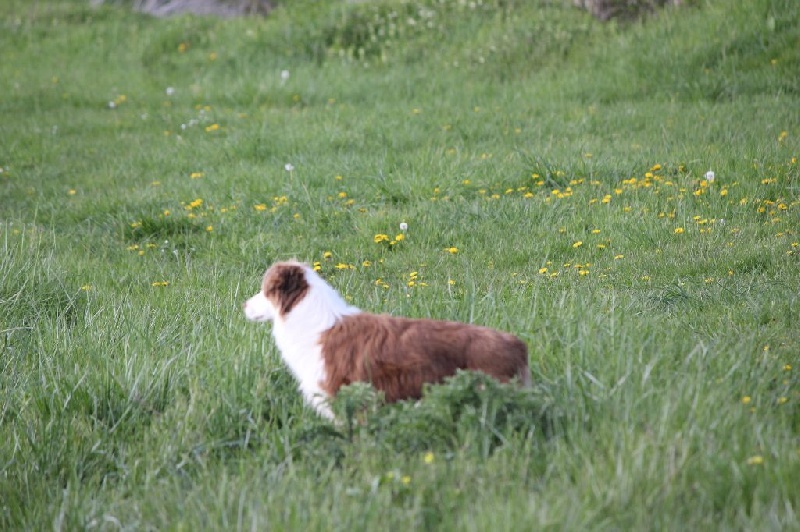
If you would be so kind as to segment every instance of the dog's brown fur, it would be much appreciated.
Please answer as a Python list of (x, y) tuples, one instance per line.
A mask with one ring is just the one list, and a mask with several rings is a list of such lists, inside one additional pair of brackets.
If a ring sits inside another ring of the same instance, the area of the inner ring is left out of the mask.
[(327, 377), (321, 387), (331, 396), (335, 395), (341, 386), (360, 381), (368, 382), (384, 393), (387, 402), (421, 397), (423, 384), (441, 382), (444, 378), (455, 374), (458, 369), (481, 371), (503, 382), (516, 378), (526, 385), (530, 383), (527, 346), (515, 336), (484, 327), (455, 322), (424, 319), (411, 319), (363, 313), (343, 318), (321, 336), (322, 353), (325, 364)]

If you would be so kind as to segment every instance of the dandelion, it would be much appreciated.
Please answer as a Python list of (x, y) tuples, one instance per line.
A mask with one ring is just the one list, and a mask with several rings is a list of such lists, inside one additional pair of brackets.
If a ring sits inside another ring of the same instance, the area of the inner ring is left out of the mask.
[(92, 285), (88, 284), (84, 284), (86, 285), (83, 285), (79, 288), (83, 291), (88, 291), (92, 289)]
[(194, 172), (190, 173), (190, 179), (196, 179), (200, 178), (204, 176), (204, 173), (202, 172)]
[(685, 230), (681, 227), (676, 227), (674, 230), (674, 234), (683, 234)]
[(373, 239), (374, 243), (378, 244), (382, 242), (386, 242), (390, 241), (390, 239), (388, 235), (384, 234), (376, 234)]
[(292, 173), (295, 168), (291, 163), (287, 163), (283, 166), (286, 171)]
[(543, 267), (538, 270), (539, 274), (546, 274), (548, 272), (548, 268), (547, 267)]
[(268, 207), (264, 204), (258, 204), (254, 206), (254, 209), (257, 211), (265, 211), (267, 208)]
[(324, 252), (323, 253), (323, 259), (327, 260), (331, 259), (333, 255), (331, 251), (326, 251)]
[(281, 82), (282, 84), (286, 82), (290, 77), (290, 71), (286, 69), (285, 69), (280, 72), (280, 76)]
[(407, 231), (408, 227), (408, 224), (405, 222), (401, 222), (399, 225), (400, 230), (403, 231)]
[(578, 248), (583, 245), (583, 242), (581, 241), (577, 241), (572, 244), (573, 249), (574, 248)]
[(216, 52), (213, 52), (209, 53), (208, 57), (210, 61), (214, 61), (217, 59), (218, 55)]
[(704, 177), (708, 183), (710, 183), (714, 182), (715, 178), (715, 174), (713, 171), (709, 170), (704, 175)]
[(783, 366), (783, 370), (786, 371), (791, 371), (792, 367), (790, 364), (786, 364)]
[(743, 405), (747, 405), (751, 403), (752, 399), (750, 396), (744, 396), (741, 398), (741, 402)]
[(456, 283), (456, 281), (452, 279), (448, 279), (448, 283), (450, 286), (454, 286)]
[(169, 96), (173, 96), (175, 93), (175, 88), (171, 87), (167, 87), (165, 90), (166, 95)]
[(362, 262), (362, 266), (365, 267), (370, 267), (372, 265), (371, 261), (367, 260), (365, 260)]
[(213, 231), (213, 227), (212, 225), (208, 225), (205, 229), (207, 232), (211, 232)]
[(746, 461), (747, 465), (760, 465), (764, 463), (764, 458), (760, 455), (756, 455), (749, 457)]
[(778, 140), (779, 142), (783, 142), (788, 136), (788, 132), (786, 131), (781, 131), (781, 133), (779, 135)]
[(434, 461), (434, 454), (431, 452), (426, 452), (423, 459), (426, 464), (432, 464)]
[(614, 256), (614, 260), (620, 260), (624, 258), (624, 255), (622, 254), (618, 254)]
[(650, 281), (650, 276), (649, 276), (646, 275), (641, 277), (641, 280), (646, 282), (649, 281)]
[(410, 484), (411, 480), (411, 477), (407, 475), (403, 475), (405, 476), (402, 476), (401, 481), (404, 485), (406, 485)]
[(68, 195), (73, 196), (77, 193), (75, 189), (71, 189), (68, 191)]
[(450, 248), (445, 248), (445, 251), (449, 252), (451, 254), (457, 254), (459, 251), (460, 250), (456, 247), (448, 247)]
[(213, 132), (219, 130), (220, 127), (219, 124), (215, 123), (206, 127), (205, 130), (207, 132)]
[(169, 282), (167, 281), (158, 281), (151, 283), (151, 286), (154, 287), (165, 287), (169, 285)]
[(598, 234), (602, 231), (599, 229), (594, 229), (590, 232), (593, 234)]
[(784, 396), (780, 396), (776, 401), (776, 402), (778, 405), (782, 405), (788, 402), (788, 398)]

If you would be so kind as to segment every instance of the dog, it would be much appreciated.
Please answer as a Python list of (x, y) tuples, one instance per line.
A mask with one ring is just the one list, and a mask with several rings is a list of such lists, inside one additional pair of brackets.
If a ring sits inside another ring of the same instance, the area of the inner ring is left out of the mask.
[(368, 313), (350, 305), (308, 265), (294, 261), (273, 263), (264, 274), (261, 290), (244, 303), (246, 319), (257, 322), (273, 321), (273, 337), (284, 361), (296, 379), (304, 399), (324, 418), (334, 419), (328, 402), (341, 387), (356, 382), (368, 382), (383, 394), (387, 402), (421, 398), (424, 383), (438, 383), (460, 369), (484, 372), (504, 383), (516, 379), (527, 387), (530, 383), (527, 345), (514, 335), (485, 327), (463, 323), (428, 319), (413, 319)]

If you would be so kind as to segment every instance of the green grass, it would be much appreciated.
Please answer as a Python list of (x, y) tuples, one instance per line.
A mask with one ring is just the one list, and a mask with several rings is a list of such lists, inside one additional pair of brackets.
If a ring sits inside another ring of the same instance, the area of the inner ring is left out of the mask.
[[(456, 529), (460, 530), (597, 529), (797, 529), (800, 494), (800, 246), (800, 15), (793, 0), (708, 0), (635, 23), (603, 25), (563, 3), (489, 0), (471, 7), (456, 0), (360, 3), (299, 1), (262, 19), (146, 18), (114, 5), (93, 9), (85, 1), (12, 2), (0, 6), (0, 515), (0, 529)], [(291, 257), (318, 263), (324, 276), (356, 305), (372, 311), (470, 321), (513, 331), (529, 344), (534, 390), (524, 393), (464, 375), (430, 391), (419, 405), (382, 406), (369, 389), (354, 386), (338, 402), (343, 424), (331, 427), (304, 407), (265, 327), (245, 322), (240, 306), (272, 261)], [(402, 221), (409, 225), (403, 241), (375, 243), (380, 233), (394, 240)]]

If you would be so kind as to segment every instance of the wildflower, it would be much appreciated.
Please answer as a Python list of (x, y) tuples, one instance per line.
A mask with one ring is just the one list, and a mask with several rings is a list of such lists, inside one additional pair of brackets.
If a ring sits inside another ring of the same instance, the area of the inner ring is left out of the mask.
[(646, 282), (650, 280), (650, 276), (649, 276), (646, 275), (641, 277), (641, 280)]
[(280, 76), (281, 82), (284, 83), (289, 79), (290, 75), (290, 71), (285, 69), (281, 71)]
[(676, 227), (674, 230), (674, 234), (683, 234), (685, 230), (681, 227)]
[(365, 267), (370, 267), (372, 265), (371, 261), (367, 260), (365, 260), (362, 262), (362, 266)]
[(618, 254), (614, 256), (614, 260), (619, 260), (624, 258), (624, 255), (622, 254)]
[(287, 163), (284, 165), (284, 169), (288, 172), (292, 172), (295, 168), (291, 163)]
[(744, 396), (741, 398), (741, 402), (743, 405), (747, 405), (751, 403), (752, 399), (750, 396)]
[(406, 485), (410, 484), (411, 480), (411, 477), (407, 475), (405, 475), (401, 478), (401, 482), (405, 485)]
[(408, 224), (405, 222), (401, 222), (399, 226), (400, 230), (402, 231), (406, 231), (408, 228)]
[(167, 96), (171, 96), (175, 94), (175, 89), (172, 87), (167, 87), (165, 90), (165, 92)]
[(405, 237), (404, 234), (400, 233), (395, 236), (395, 242), (398, 242), (404, 240)]
[(458, 249), (457, 247), (448, 247), (450, 248), (445, 248), (445, 251), (449, 252), (451, 254), (457, 254), (459, 250)]
[(783, 370), (786, 371), (790, 371), (792, 368), (793, 367), (789, 364), (785, 364), (783, 367)]
[(578, 248), (583, 245), (583, 242), (581, 241), (577, 241), (572, 244), (573, 249), (574, 248)]
[(350, 267), (348, 264), (344, 263), (339, 263), (335, 265), (335, 268), (339, 270), (349, 269)]
[(373, 239), (376, 244), (383, 242), (387, 242), (391, 239), (385, 234), (376, 234)]
[(539, 274), (546, 274), (548, 270), (548, 268), (547, 267), (543, 267), (538, 270)]
[(211, 52), (208, 57), (210, 61), (214, 61), (217, 59), (218, 55), (216, 52)]
[(190, 174), (190, 178), (192, 179), (196, 179), (200, 178), (204, 176), (204, 173), (202, 172), (193, 172)]
[(333, 256), (333, 253), (329, 251), (326, 251), (322, 253), (322, 258), (326, 260), (330, 260)]
[(423, 461), (427, 464), (432, 464), (434, 461), (434, 454), (431, 452), (427, 452), (424, 456)]
[(599, 229), (594, 229), (590, 232), (593, 234), (598, 234), (602, 231)]
[(448, 283), (450, 286), (454, 286), (456, 283), (456, 281), (452, 279), (448, 279)]
[(156, 281), (151, 284), (152, 287), (165, 287), (169, 285), (169, 282), (167, 281)]
[(213, 132), (219, 130), (220, 127), (219, 124), (215, 123), (206, 127), (205, 130), (207, 132)]
[(597, 249), (598, 249), (602, 250), (606, 248), (606, 245), (601, 243), (596, 245)]
[(72, 196), (76, 194), (76, 190), (75, 189), (71, 189), (68, 191), (68, 195)]
[(704, 175), (704, 177), (708, 183), (712, 183), (715, 179), (715, 174), (713, 171), (709, 170)]
[(264, 204), (258, 204), (254, 206), (254, 209), (257, 211), (263, 211), (267, 209), (267, 206)]
[(86, 285), (83, 285), (79, 288), (83, 291), (88, 291), (92, 289), (92, 285), (88, 284), (84, 284)]
[(779, 142), (783, 142), (788, 136), (788, 132), (786, 131), (781, 131), (781, 133), (779, 135), (778, 140)]
[(661, 170), (662, 166), (659, 164), (655, 164), (651, 169), (650, 171), (652, 172), (656, 172), (660, 170)]
[(764, 458), (760, 455), (756, 455), (749, 457), (745, 462), (749, 465), (759, 465), (763, 464), (764, 460)]
[(778, 398), (776, 402), (778, 405), (782, 405), (788, 402), (788, 398), (784, 396), (782, 396)]
[(211, 232), (213, 231), (213, 227), (212, 225), (208, 225), (205, 229), (207, 232)]
[(178, 47), (178, 51), (179, 53), (183, 53), (188, 49), (188, 45), (184, 42), (181, 42)]

